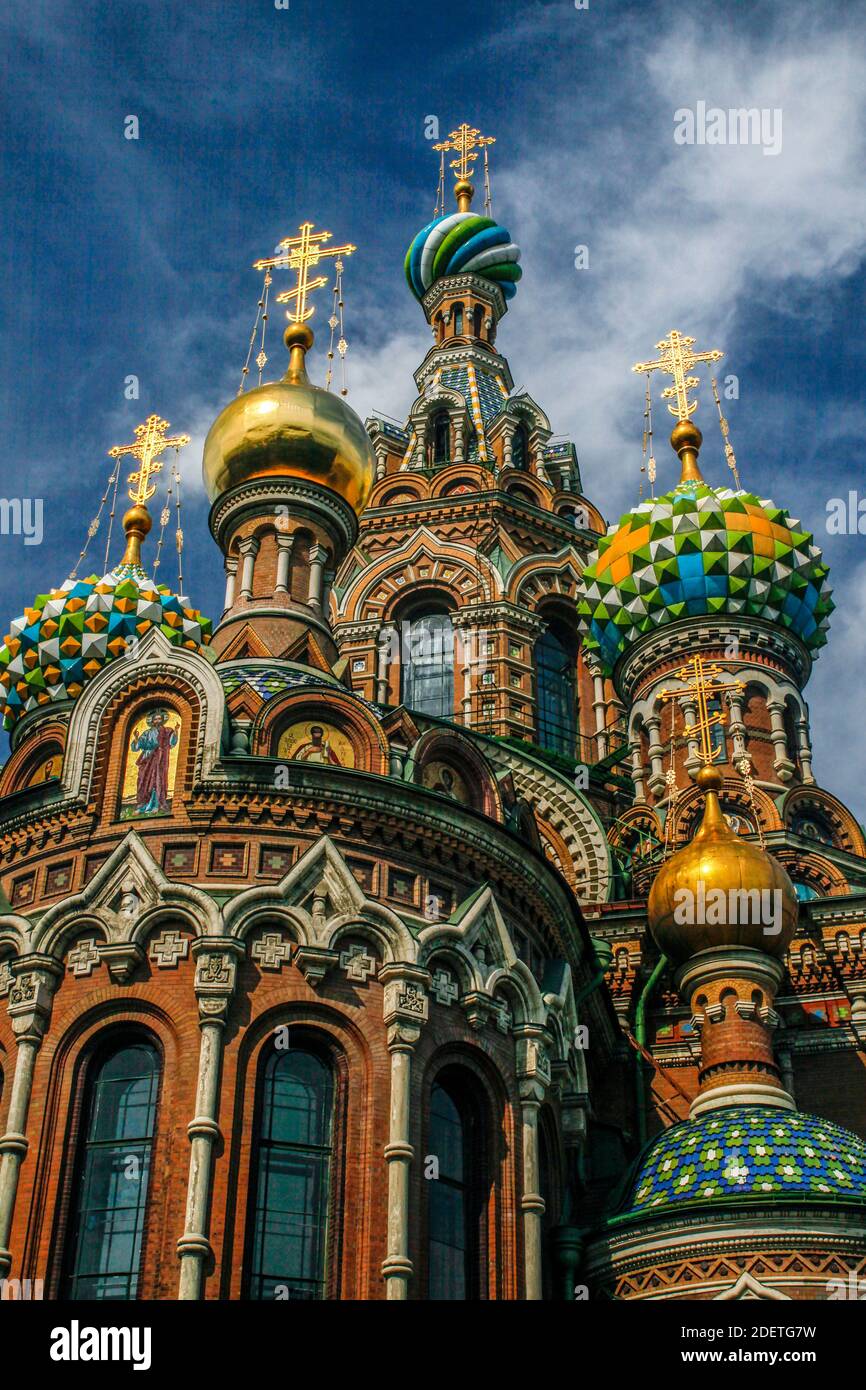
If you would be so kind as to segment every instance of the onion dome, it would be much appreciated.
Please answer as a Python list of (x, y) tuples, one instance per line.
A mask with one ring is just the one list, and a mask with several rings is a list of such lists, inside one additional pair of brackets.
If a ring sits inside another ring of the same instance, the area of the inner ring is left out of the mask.
[(459, 274), (474, 274), (497, 284), (508, 300), (515, 295), (517, 282), (521, 277), (520, 250), (512, 241), (509, 232), (494, 221), (467, 210), (440, 216), (423, 228), (412, 241), (405, 259), (405, 272), (411, 290), (420, 301), (437, 280)]
[(609, 674), (623, 654), (646, 633), (684, 617), (725, 614), (756, 617), (788, 629), (812, 652), (823, 646), (833, 605), (826, 581), (829, 571), (811, 534), (781, 508), (747, 491), (712, 487), (692, 477), (661, 497), (644, 501), (610, 527), (583, 574), (583, 594), (577, 605), (586, 651), (596, 652)]
[(305, 324), (295, 323), (286, 330), (285, 340), (290, 349), (290, 366), (283, 380), (263, 385), (237, 396), (218, 416), (206, 437), (203, 459), (203, 481), (211, 503), (227, 491), (252, 480), (289, 477), (316, 483), (340, 495), (358, 514), (364, 509), (375, 477), (375, 454), (361, 419), (339, 396), (312, 384), (307, 377), (303, 359), (314, 337)]
[(84, 579), (70, 579), (56, 589), (38, 596), (24, 614), (13, 622), (0, 651), (0, 711), (6, 731), (30, 711), (54, 702), (77, 698), (86, 684), (108, 663), (129, 653), (129, 640), (144, 637), (151, 628), (158, 627), (173, 645), (196, 651), (210, 642), (211, 623), (184, 598), (154, 583), (139, 564), (125, 561), (102, 577), (92, 575)]
[[(700, 951), (727, 946), (752, 948), (780, 958), (796, 932), (798, 912), (797, 892), (780, 863), (756, 845), (733, 832), (724, 817), (717, 795), (723, 781), (716, 767), (702, 767), (694, 779), (706, 795), (703, 821), (690, 843), (670, 857), (654, 879), (648, 899), (648, 926), (661, 951), (678, 964)], [(771, 924), (762, 914), (767, 905), (781, 909)]]
[(848, 1199), (862, 1204), (866, 1198), (866, 1143), (848, 1130), (818, 1117), (754, 1104), (712, 1111), (697, 1119), (676, 1124), (658, 1136), (639, 1162), (628, 1196), (628, 1211), (640, 1213), (682, 1204), (730, 1199), (781, 1198)]

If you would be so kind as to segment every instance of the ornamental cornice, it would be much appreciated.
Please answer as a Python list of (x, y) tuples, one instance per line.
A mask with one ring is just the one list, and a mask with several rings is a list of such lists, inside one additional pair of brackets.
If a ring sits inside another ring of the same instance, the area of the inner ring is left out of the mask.
[(432, 315), (443, 301), (457, 293), (472, 292), (480, 298), (488, 300), (496, 310), (500, 319), (507, 312), (508, 304), (504, 294), (494, 281), (470, 273), (443, 276), (434, 281), (421, 300), (422, 306), (428, 318)]
[(805, 686), (811, 671), (812, 659), (799, 639), (772, 624), (756, 619), (744, 619), (738, 615), (718, 614), (678, 620), (657, 627), (640, 637), (619, 660), (614, 672), (614, 684), (622, 699), (629, 703), (636, 697), (642, 682), (651, 680), (656, 670), (666, 661), (681, 661), (708, 647), (725, 649), (733, 637), (738, 641), (738, 656), (728, 661), (749, 663), (750, 658), (773, 657), (781, 664), (799, 691)]
[(358, 530), (357, 517), (352, 507), (336, 493), (327, 488), (290, 476), (247, 481), (223, 494), (212, 506), (209, 518), (211, 533), (219, 548), (225, 549), (226, 533), (230, 525), (236, 525), (248, 516), (260, 516), (263, 507), (273, 507), (275, 512), (289, 503), (298, 515), (313, 520), (321, 518), (323, 511), (331, 518), (348, 551), (354, 545)]

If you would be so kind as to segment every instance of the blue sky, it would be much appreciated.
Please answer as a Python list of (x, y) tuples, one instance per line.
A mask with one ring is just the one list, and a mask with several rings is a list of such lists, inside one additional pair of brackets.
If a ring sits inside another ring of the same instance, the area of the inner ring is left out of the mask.
[[(581, 11), (569, 0), (410, 7), (395, 0), (294, 0), (282, 11), (269, 0), (88, 4), (33, 0), (2, 17), (3, 309), (0, 385), (4, 495), (45, 498), (45, 540), (40, 547), (0, 535), (0, 609), (8, 618), (71, 568), (107, 477), (106, 451), (154, 409), (194, 437), (184, 459), (187, 591), (198, 605), (217, 615), (223, 582), (199, 481), (201, 444), (211, 420), (236, 389), (259, 289), (250, 265), (307, 217), (360, 247), (346, 272), (351, 404), (363, 415), (374, 408), (401, 418), (413, 399), (412, 371), (429, 346), (429, 331), (401, 276), (404, 248), (432, 212), (438, 162), (424, 136), (426, 117), (436, 115), (444, 133), (465, 118), (498, 137), (492, 156), (494, 211), (523, 249), (524, 278), (498, 338), (515, 374), (577, 445), (586, 492), (612, 518), (637, 498), (643, 384), (629, 370), (673, 326), (727, 352), (722, 370), (738, 375), (740, 395), (726, 407), (744, 485), (788, 508), (815, 532), (831, 563), (838, 611), (808, 689), (819, 780), (865, 814), (866, 742), (860, 710), (866, 650), (866, 537), (825, 535), (827, 499), (865, 488), (863, 307), (866, 240), (866, 23), (854, 5), (794, 0), (758, 3), (593, 0)], [(678, 146), (673, 140), (675, 110), (701, 102), (782, 110), (782, 152), (769, 158), (757, 147)], [(728, 481), (710, 397), (701, 394), (705, 473), (712, 482)], [(656, 407), (660, 486), (676, 479)], [(139, 377), (140, 400), (124, 399), (125, 378)], [(575, 246), (589, 247), (589, 269), (574, 269)], [(123, 138), (129, 114), (139, 117), (139, 140)], [(322, 338), (329, 307), (325, 296), (314, 320)], [(322, 352), (310, 364), (321, 381)]]

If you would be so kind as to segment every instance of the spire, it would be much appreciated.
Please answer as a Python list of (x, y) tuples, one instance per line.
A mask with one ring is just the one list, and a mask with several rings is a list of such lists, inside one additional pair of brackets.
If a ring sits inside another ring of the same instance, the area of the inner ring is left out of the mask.
[(677, 401), (674, 405), (669, 404), (668, 409), (678, 422), (671, 435), (671, 444), (681, 461), (681, 483), (704, 481), (697, 460), (702, 441), (701, 432), (690, 419), (697, 408), (697, 400), (690, 400), (689, 393), (699, 385), (699, 378), (687, 374), (698, 364), (716, 362), (722, 358), (723, 352), (717, 349), (696, 353), (692, 351), (695, 342), (694, 338), (681, 335), (678, 330), (671, 330), (668, 337), (657, 343), (658, 359), (636, 364), (632, 371), (649, 374), (654, 371), (661, 371), (673, 377), (673, 384), (662, 391), (662, 399)]
[(712, 697), (743, 686), (740, 681), (722, 682), (716, 666), (706, 666), (697, 653), (677, 674), (684, 686), (660, 692), (663, 701), (689, 695), (697, 706), (694, 730), (700, 737), (702, 765), (694, 776), (704, 801), (702, 820), (690, 843), (669, 858), (652, 884), (648, 904), (648, 926), (660, 949), (677, 965), (676, 986), (691, 1005), (694, 1025), (702, 1037), (698, 1095), (692, 1105), (692, 1118), (703, 1111), (731, 1105), (760, 1104), (792, 1109), (794, 1103), (783, 1085), (774, 1057), (771, 1032), (778, 1020), (773, 1005), (784, 976), (782, 958), (797, 926), (796, 892), (782, 866), (769, 853), (730, 829), (719, 798), (724, 786), (711, 736), (713, 728), (725, 720), (724, 712), (709, 709)]
[(141, 561), (141, 545), (153, 525), (146, 503), (156, 494), (156, 484), (150, 480), (163, 468), (160, 456), (168, 447), (181, 448), (190, 443), (190, 436), (183, 434), (166, 438), (169, 422), (153, 413), (144, 423), (135, 428), (135, 442), (122, 446), (116, 446), (109, 451), (109, 457), (116, 458), (130, 455), (139, 460), (139, 467), (128, 476), (129, 495), (134, 505), (124, 516), (123, 525), (127, 540), (122, 565), (139, 565)]

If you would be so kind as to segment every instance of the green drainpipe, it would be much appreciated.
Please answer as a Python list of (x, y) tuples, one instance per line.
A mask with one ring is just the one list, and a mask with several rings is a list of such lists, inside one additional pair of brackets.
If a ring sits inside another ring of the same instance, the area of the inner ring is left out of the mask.
[[(646, 1011), (651, 997), (668, 962), (666, 956), (662, 954), (645, 985), (638, 1001), (635, 1020), (635, 1039), (642, 1047), (646, 1046), (647, 1029), (646, 1022)], [(638, 1133), (640, 1148), (647, 1143), (647, 1109), (646, 1062), (641, 1053), (635, 1051), (635, 1082)]]

